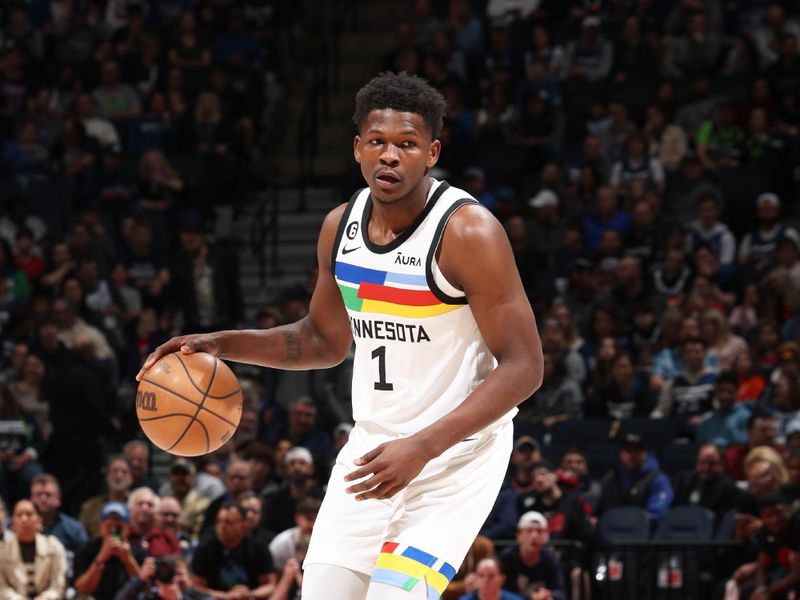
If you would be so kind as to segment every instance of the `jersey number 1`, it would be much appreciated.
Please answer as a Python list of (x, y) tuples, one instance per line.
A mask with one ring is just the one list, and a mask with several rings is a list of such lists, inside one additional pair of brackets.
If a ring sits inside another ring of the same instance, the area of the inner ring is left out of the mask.
[(378, 363), (379, 381), (374, 383), (374, 389), (380, 391), (393, 391), (393, 384), (386, 382), (386, 364), (385, 360), (386, 352), (386, 346), (381, 346), (372, 351), (371, 355), (372, 359), (378, 358), (379, 364)]

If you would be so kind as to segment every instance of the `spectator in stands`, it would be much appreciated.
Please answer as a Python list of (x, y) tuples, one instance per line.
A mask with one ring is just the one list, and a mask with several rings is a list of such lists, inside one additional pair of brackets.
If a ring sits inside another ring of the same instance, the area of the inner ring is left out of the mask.
[(129, 526), (129, 514), (126, 504), (115, 501), (104, 504), (100, 513), (99, 536), (94, 538), (85, 545), (76, 556), (74, 565), (75, 589), (78, 593), (92, 596), (97, 600), (112, 600), (117, 592), (133, 577), (137, 575), (141, 564), (146, 556), (146, 552), (140, 548), (132, 545), (128, 542)]
[(782, 486), (781, 491), (786, 497), (793, 501), (800, 500), (800, 447), (788, 448), (784, 461), (788, 474), (788, 482)]
[(711, 443), (705, 443), (699, 448), (694, 469), (676, 475), (673, 479), (674, 495), (673, 506), (701, 506), (713, 511), (716, 515), (718, 522), (727, 511), (738, 506), (740, 492), (735, 483), (724, 474), (722, 449)]
[(733, 445), (746, 443), (748, 438), (747, 429), (747, 423), (751, 415), (750, 410), (736, 400), (738, 382), (736, 376), (732, 373), (727, 371), (720, 374), (714, 385), (713, 410), (705, 415), (702, 421), (698, 424), (695, 437), (697, 441), (704, 444), (711, 443), (723, 448)]
[(788, 426), (800, 413), (800, 377), (787, 373), (782, 373), (773, 387), (770, 394), (763, 398), (772, 412), (776, 427), (776, 439), (781, 442), (785, 440)]
[(646, 509), (654, 522), (659, 521), (666, 513), (673, 500), (674, 492), (668, 477), (660, 470), (657, 460), (646, 452), (642, 438), (638, 434), (628, 433), (622, 437), (620, 449), (620, 464), (605, 475), (602, 481), (602, 492), (597, 513), (601, 514), (611, 508), (622, 506), (636, 506)]
[(299, 396), (291, 401), (288, 409), (286, 422), (277, 424), (264, 434), (264, 441), (269, 444), (273, 444), (279, 439), (289, 439), (295, 446), (304, 447), (310, 451), (316, 463), (321, 464), (327, 464), (335, 457), (330, 436), (327, 432), (323, 431), (316, 423), (317, 417), (317, 408), (312, 398), (305, 396)]
[(542, 385), (534, 396), (522, 406), (522, 410), (519, 418), (535, 423), (540, 423), (546, 428), (550, 428), (559, 422), (573, 418), (580, 418), (583, 412), (583, 394), (577, 382), (567, 376), (566, 367), (563, 354), (545, 350), (544, 355), (544, 368)]
[(99, 147), (106, 148), (120, 147), (121, 141), (119, 133), (110, 119), (100, 115), (97, 110), (95, 100), (90, 93), (80, 93), (75, 100), (75, 112), (80, 123), (83, 127), (87, 136), (94, 139)]
[(709, 351), (715, 353), (718, 359), (720, 371), (732, 370), (734, 361), (739, 354), (748, 350), (748, 346), (744, 339), (730, 332), (726, 319), (720, 311), (712, 308), (705, 311), (701, 318), (701, 331)]
[(42, 533), (53, 536), (59, 540), (70, 558), (70, 564), (72, 558), (89, 539), (86, 531), (79, 521), (61, 511), (61, 490), (57, 479), (48, 473), (42, 473), (35, 476), (32, 481), (30, 497), (41, 519)]
[(199, 592), (191, 585), (191, 577), (187, 564), (184, 559), (173, 557), (166, 557), (158, 559), (151, 556), (144, 559), (143, 563), (137, 575), (131, 578), (125, 586), (114, 596), (114, 600), (167, 600), (173, 598), (178, 598), (188, 600), (211, 600), (213, 596)]
[(647, 152), (647, 142), (645, 136), (639, 132), (634, 132), (627, 139), (625, 145), (625, 151), (620, 161), (614, 164), (612, 168), (609, 183), (625, 196), (629, 185), (635, 181), (642, 181), (649, 187), (654, 187), (660, 191), (664, 190), (666, 184), (663, 166), (658, 158), (650, 156)]
[(226, 490), (224, 494), (210, 502), (204, 514), (201, 536), (212, 530), (215, 524), (215, 518), (217, 513), (225, 503), (234, 502), (238, 502), (240, 498), (245, 492), (252, 491), (252, 474), (250, 462), (239, 459), (229, 461), (227, 465), (225, 473), (225, 482)]
[(165, 530), (158, 525), (157, 518), (161, 500), (149, 487), (140, 487), (131, 492), (128, 501), (130, 520), (130, 528), (128, 538), (129, 543), (133, 546), (139, 546), (151, 556), (157, 557), (180, 554), (180, 547), (177, 539), (174, 534)]
[(100, 74), (100, 86), (94, 90), (93, 97), (101, 114), (116, 123), (124, 123), (141, 112), (141, 106), (139, 97), (133, 87), (120, 81), (120, 72), (119, 65), (113, 60), (107, 60), (102, 63)]
[(772, 492), (759, 499), (759, 513), (764, 526), (758, 536), (758, 567), (755, 579), (756, 586), (750, 598), (754, 600), (767, 600), (771, 598), (788, 598), (800, 591), (800, 559), (797, 555), (800, 551), (800, 510), (793, 507), (792, 502), (779, 492)]
[(697, 198), (696, 209), (697, 220), (690, 224), (687, 239), (687, 251), (692, 254), (703, 245), (709, 246), (717, 258), (721, 269), (725, 273), (729, 272), (734, 262), (736, 247), (736, 241), (728, 226), (719, 221), (720, 210), (719, 199), (711, 194), (705, 194)]
[(756, 202), (757, 206), (757, 223), (755, 228), (744, 236), (740, 245), (738, 258), (739, 264), (748, 268), (754, 277), (759, 277), (763, 275), (775, 260), (778, 241), (785, 236), (800, 242), (800, 234), (792, 227), (780, 222), (781, 203), (779, 197), (775, 194), (768, 191), (759, 195)]
[(297, 503), (306, 496), (322, 500), (324, 493), (314, 478), (314, 462), (310, 452), (305, 447), (297, 446), (287, 452), (284, 459), (285, 470), (283, 486), (276, 492), (265, 498), (264, 517), (267, 528), (278, 533), (294, 526), (294, 519)]
[(654, 408), (654, 397), (649, 385), (649, 378), (645, 372), (637, 371), (629, 353), (622, 351), (618, 351), (611, 360), (609, 380), (597, 390), (596, 394), (587, 402), (586, 413), (592, 417), (622, 419), (648, 416)]
[[(159, 496), (173, 495), (181, 505), (180, 524), (180, 530), (192, 539), (196, 539), (199, 535), (203, 524), (203, 518), (211, 499), (207, 496), (202, 494), (196, 485), (198, 475), (194, 463), (184, 458), (176, 458), (170, 468), (167, 485), (162, 486), (159, 491)], [(224, 494), (224, 487), (219, 491)]]
[[(753, 352), (748, 349), (739, 353), (735, 360), (733, 367), (737, 380), (736, 402), (753, 402), (758, 400), (762, 395), (766, 387), (766, 382), (759, 369)], [(800, 388), (796, 391), (800, 394)]]
[(9, 502), (27, 497), (33, 477), (43, 470), (37, 460), (43, 448), (43, 441), (35, 417), (30, 413), (22, 409), (6, 387), (2, 385), (0, 392), (0, 497)]
[(320, 507), (320, 501), (315, 498), (307, 497), (298, 502), (295, 514), (296, 526), (279, 533), (269, 544), (269, 548), (273, 564), (277, 570), (282, 570), (288, 560), (295, 556), (298, 544), (303, 536), (310, 536)]
[(127, 270), (131, 282), (140, 292), (146, 306), (157, 305), (165, 291), (169, 281), (169, 273), (166, 260), (158, 250), (153, 240), (153, 231), (150, 223), (143, 219), (137, 219), (134, 223), (126, 245), (122, 252), (123, 262)]
[(629, 213), (619, 209), (617, 196), (613, 188), (609, 186), (601, 186), (597, 192), (594, 211), (585, 215), (582, 220), (585, 238), (586, 251), (595, 252), (599, 250), (601, 238), (603, 231), (610, 229), (617, 231), (623, 239), (626, 236), (630, 228), (631, 219)]
[(704, 340), (697, 338), (688, 338), (681, 343), (682, 357), (686, 367), (679, 373), (666, 385), (660, 391), (657, 404), (651, 415), (652, 418), (675, 417), (680, 418), (680, 428), (694, 427), (702, 420), (701, 416), (710, 410), (714, 386), (717, 376), (715, 372), (706, 367), (706, 346)]
[(124, 445), (123, 450), (123, 454), (128, 461), (131, 468), (132, 481), (131, 488), (148, 487), (154, 491), (159, 487), (153, 478), (149, 474), (150, 467), (149, 450), (149, 445), (145, 442), (141, 440), (131, 440)]
[(243, 308), (237, 259), (219, 246), (209, 244), (204, 237), (202, 221), (198, 215), (191, 213), (181, 219), (178, 226), (181, 250), (172, 266), (171, 279), (176, 304), (185, 322), (184, 330), (188, 332), (209, 331), (240, 326), (243, 322)]
[(736, 481), (741, 481), (745, 479), (744, 463), (747, 456), (754, 449), (761, 446), (766, 446), (774, 449), (781, 454), (784, 448), (775, 442), (776, 429), (775, 419), (763, 409), (758, 408), (753, 411), (747, 422), (747, 441), (739, 444), (729, 446), (725, 452), (725, 472)]
[(752, 449), (745, 459), (744, 467), (747, 489), (740, 497), (738, 519), (742, 519), (747, 526), (746, 531), (746, 536), (737, 536), (740, 540), (756, 533), (761, 524), (757, 517), (759, 499), (767, 493), (777, 491), (788, 482), (789, 477), (781, 456), (773, 449), (765, 446)]
[(494, 545), (491, 540), (482, 535), (478, 535), (473, 543), (470, 547), (458, 571), (449, 584), (442, 595), (442, 600), (459, 600), (465, 594), (475, 591), (476, 587), (477, 573), (476, 575), (477, 566), (483, 559), (495, 556), (495, 550)]
[(239, 505), (232, 503), (226, 503), (221, 507), (215, 518), (214, 534), (199, 543), (191, 563), (192, 582), (196, 590), (219, 597), (226, 592), (257, 598), (267, 598), (275, 587), (274, 570), (268, 548), (264, 543), (246, 536), (245, 514)]
[[(506, 584), (506, 577), (503, 572), (503, 566), (499, 559), (495, 557), (488, 557), (483, 559), (477, 564), (474, 575), (474, 582), (471, 587), (475, 587), (473, 592), (460, 596), (459, 600), (522, 600), (521, 596), (501, 588)], [(536, 596), (534, 591), (532, 598), (541, 596), (543, 592)]]
[[(562, 488), (568, 489), (575, 492), (590, 508), (594, 515), (602, 492), (602, 487), (600, 483), (589, 476), (588, 462), (583, 451), (576, 447), (571, 447), (565, 450), (561, 458), (560, 468), (563, 472), (560, 476)], [(570, 478), (565, 475), (574, 475), (574, 481)]]
[[(519, 495), (517, 502), (517, 513), (521, 515), (533, 510), (545, 516), (548, 524), (548, 532), (550, 539), (574, 540), (586, 545), (591, 534), (591, 526), (587, 513), (588, 507), (573, 493), (563, 491), (559, 484), (556, 469), (546, 460), (533, 466), (534, 491)], [(582, 553), (566, 547), (560, 555), (561, 563), (570, 579), (570, 588), (576, 591), (581, 589)]]
[(555, 600), (566, 600), (561, 567), (557, 557), (547, 546), (549, 540), (547, 519), (539, 513), (532, 511), (522, 515), (519, 519), (517, 526), (516, 544), (502, 553), (500, 558), (506, 578), (505, 589), (528, 598), (536, 599), (551, 598)]
[(269, 543), (275, 538), (275, 533), (265, 528), (263, 524), (263, 499), (254, 492), (250, 491), (242, 495), (242, 498), (239, 503), (242, 507), (246, 516), (245, 521), (247, 528), (247, 534), (252, 537), (257, 537), (263, 541)]
[(698, 11), (691, 15), (685, 35), (672, 38), (669, 42), (667, 55), (664, 60), (664, 70), (667, 75), (673, 77), (688, 77), (702, 75), (713, 75), (718, 72), (721, 62), (724, 58), (727, 50), (725, 40), (719, 33), (709, 29), (708, 19), (705, 13)]
[[(101, 533), (101, 526), (102, 512), (107, 503), (127, 503), (131, 486), (133, 481), (130, 466), (126, 458), (122, 455), (110, 455), (106, 462), (106, 483), (107, 491), (87, 500), (81, 507), (79, 520), (86, 530), (90, 537), (95, 537)], [(128, 513), (127, 508), (124, 515), (127, 524), (128, 518)]]
[(21, 500), (15, 505), (12, 515), (12, 526), (14, 538), (0, 546), (0, 588), (3, 597), (11, 599), (34, 598), (42, 600), (58, 600), (64, 597), (66, 586), (67, 565), (64, 548), (55, 536), (40, 534), (42, 522), (33, 503), (28, 500)]
[(180, 529), (181, 506), (178, 500), (170, 495), (164, 497), (159, 497), (160, 501), (156, 515), (156, 522), (159, 528), (175, 537), (180, 545), (181, 550), (184, 555), (188, 552), (194, 539)]

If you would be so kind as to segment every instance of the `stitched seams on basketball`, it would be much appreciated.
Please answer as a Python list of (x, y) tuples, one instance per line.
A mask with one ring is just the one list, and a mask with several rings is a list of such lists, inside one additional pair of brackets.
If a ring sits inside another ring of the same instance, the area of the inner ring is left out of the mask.
[[(193, 364), (191, 371), (179, 353), (163, 357), (165, 370), (169, 372), (169, 363), (177, 367), (170, 357), (174, 357), (180, 364), (186, 381), (202, 396), (199, 402), (187, 396), (191, 390), (184, 387), (183, 394), (172, 389), (173, 383), (166, 381), (162, 384), (145, 377), (143, 381), (174, 398), (192, 405), (195, 409), (193, 414), (180, 412), (179, 406), (173, 406), (170, 414), (140, 418), (142, 424), (171, 417), (185, 417), (189, 420), (181, 432), (171, 444), (165, 440), (166, 446), (160, 446), (166, 450), (181, 455), (200, 455), (212, 450), (211, 431), (218, 430), (214, 435), (214, 449), (229, 439), (239, 423), (234, 414), (227, 418), (210, 408), (208, 400), (223, 402), (222, 411), (225, 415), (231, 412), (225, 410), (228, 400), (241, 393), (241, 388), (237, 385), (234, 390), (221, 394), (211, 394), (215, 382), (229, 381), (229, 374), (221, 378), (216, 376), (222, 367), (227, 372), (227, 366), (219, 363), (217, 357), (210, 356), (214, 359), (210, 377), (204, 391), (192, 377), (192, 371), (204, 379), (209, 371), (197, 371), (197, 367)], [(200, 443), (199, 449), (205, 447), (203, 452), (181, 448), (181, 444), (191, 436), (195, 437), (194, 447)], [(212, 427), (212, 423), (204, 423), (209, 417), (200, 418), (201, 410), (216, 418), (219, 425)], [(190, 433), (195, 422), (201, 428), (195, 433)], [(224, 433), (219, 431), (219, 427), (228, 429)], [(238, 407), (241, 412), (241, 400)], [(196, 439), (199, 433), (201, 439)]]

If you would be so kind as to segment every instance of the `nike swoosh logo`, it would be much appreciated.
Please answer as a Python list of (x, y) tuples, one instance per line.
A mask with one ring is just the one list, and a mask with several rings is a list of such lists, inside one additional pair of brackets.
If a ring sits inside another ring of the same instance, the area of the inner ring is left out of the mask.
[(350, 248), (344, 247), (342, 250), (342, 254), (345, 255), (350, 253), (361, 248), (359, 246), (354, 248)]

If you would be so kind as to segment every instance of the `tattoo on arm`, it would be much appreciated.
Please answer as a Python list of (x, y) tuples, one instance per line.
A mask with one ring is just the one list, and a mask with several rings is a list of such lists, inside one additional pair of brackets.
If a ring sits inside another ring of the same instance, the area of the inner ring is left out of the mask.
[(294, 332), (285, 332), (284, 335), (286, 346), (286, 360), (293, 361), (299, 360), (302, 356), (303, 349), (300, 335)]

